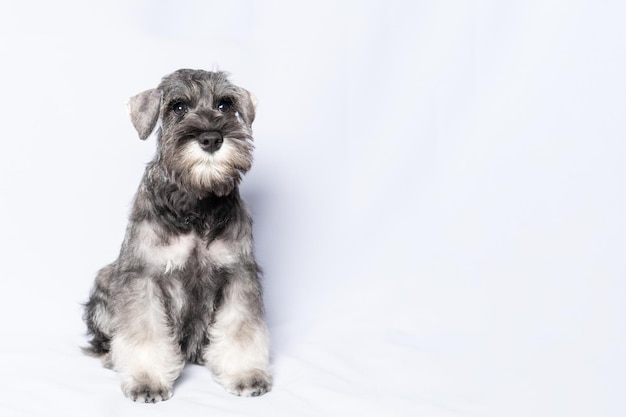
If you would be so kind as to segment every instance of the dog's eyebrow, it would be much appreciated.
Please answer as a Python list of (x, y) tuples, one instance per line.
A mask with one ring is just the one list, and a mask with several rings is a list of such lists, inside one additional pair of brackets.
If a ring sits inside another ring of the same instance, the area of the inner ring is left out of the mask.
[(172, 104), (180, 101), (187, 102), (189, 101), (187, 97), (179, 95), (175, 95), (177, 96), (172, 96), (172, 97), (168, 99), (168, 104)]
[(230, 94), (225, 94), (223, 95), (215, 96), (214, 101), (217, 102), (224, 100), (230, 101), (232, 104), (237, 103), (237, 98), (234, 96)]

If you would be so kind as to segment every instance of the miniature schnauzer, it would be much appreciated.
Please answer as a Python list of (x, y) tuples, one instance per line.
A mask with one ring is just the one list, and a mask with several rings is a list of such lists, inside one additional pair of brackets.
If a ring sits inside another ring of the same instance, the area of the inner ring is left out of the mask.
[(91, 340), (86, 352), (102, 358), (104, 365), (119, 372), (123, 394), (137, 402), (157, 402), (172, 397), (174, 383), (187, 362), (207, 365), (227, 391), (240, 396), (259, 396), (270, 390), (272, 382), (269, 366), (269, 336), (264, 320), (260, 270), (254, 258), (251, 217), (239, 195), (238, 186), (243, 175), (251, 168), (253, 147), (251, 125), (255, 116), (255, 100), (248, 91), (229, 82), (225, 73), (183, 69), (164, 77), (158, 87), (141, 93), (131, 98), (128, 105), (131, 120), (141, 139), (146, 139), (157, 126), (157, 153), (148, 165), (135, 197), (118, 259), (99, 271), (85, 309), (85, 319)]

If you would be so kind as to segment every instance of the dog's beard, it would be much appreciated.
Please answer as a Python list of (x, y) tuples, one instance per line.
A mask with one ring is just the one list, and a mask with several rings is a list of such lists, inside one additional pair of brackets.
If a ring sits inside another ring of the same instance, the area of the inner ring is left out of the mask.
[(191, 140), (182, 145), (176, 152), (176, 157), (167, 159), (173, 162), (167, 170), (172, 180), (183, 188), (201, 197), (211, 193), (220, 196), (229, 194), (239, 183), (243, 175), (251, 168), (252, 162), (251, 152), (254, 147), (249, 139), (232, 139), (225, 137), (222, 146), (216, 152), (210, 153), (203, 150), (196, 140)]

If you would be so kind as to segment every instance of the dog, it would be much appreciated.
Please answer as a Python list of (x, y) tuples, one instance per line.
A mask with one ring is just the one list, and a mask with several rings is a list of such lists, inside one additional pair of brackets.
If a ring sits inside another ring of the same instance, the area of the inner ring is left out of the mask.
[(123, 393), (133, 401), (153, 403), (169, 399), (173, 393), (173, 385), (186, 363), (207, 364), (216, 379), (228, 392), (241, 396), (259, 396), (271, 390), (272, 378), (269, 366), (269, 336), (264, 316), (260, 270), (254, 255), (251, 216), (240, 195), (238, 187), (243, 176), (251, 167), (253, 146), (251, 125), (255, 117), (256, 99), (246, 90), (231, 83), (226, 73), (181, 69), (163, 77), (158, 87), (143, 92), (131, 98), (128, 104), (130, 117), (140, 139), (145, 140), (156, 130), (157, 150), (153, 160), (148, 164), (134, 199), (125, 235), (118, 258), (98, 272), (88, 300), (84, 306), (84, 316), (90, 341), (84, 352), (102, 359), (103, 365), (119, 373)]

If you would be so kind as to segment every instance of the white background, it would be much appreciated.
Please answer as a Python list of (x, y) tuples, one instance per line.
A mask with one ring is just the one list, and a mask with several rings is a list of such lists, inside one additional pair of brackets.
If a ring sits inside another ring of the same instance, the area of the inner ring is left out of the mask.
[[(0, 415), (5, 416), (151, 416), (194, 415), (231, 416), (626, 416), (626, 267), (626, 140), (626, 6), (621, 1), (310, 1), (42, 1), (4, 2), (0, 8), (1, 139), (0, 148), (0, 330)], [(130, 204), (144, 167), (154, 153), (154, 140), (139, 141), (123, 109), (127, 97), (157, 85), (163, 75), (182, 67), (228, 70), (232, 80), (258, 96), (255, 165), (241, 188), (254, 214), (257, 255), (265, 273), (267, 318), (273, 338), (274, 391), (258, 399), (241, 399), (228, 394), (212, 380), (208, 370), (190, 365), (176, 386), (172, 400), (156, 405), (134, 404), (122, 396), (115, 374), (78, 351), (85, 341), (81, 310), (97, 270), (117, 256)]]

